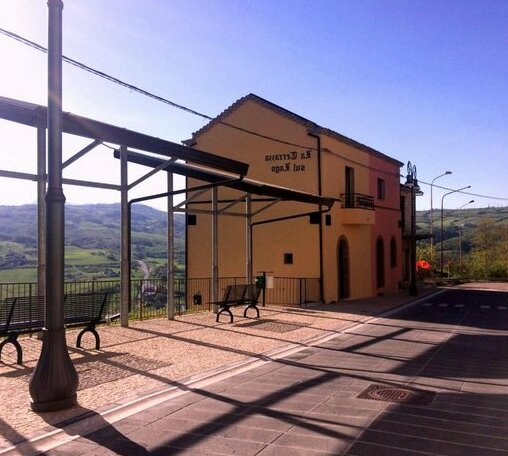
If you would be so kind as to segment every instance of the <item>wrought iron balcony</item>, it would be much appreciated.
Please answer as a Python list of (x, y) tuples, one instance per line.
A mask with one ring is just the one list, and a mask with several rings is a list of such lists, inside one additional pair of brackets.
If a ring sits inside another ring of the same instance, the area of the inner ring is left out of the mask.
[(340, 198), (342, 202), (342, 208), (349, 208), (360, 209), (373, 210), (375, 209), (374, 204), (374, 198), (373, 196), (357, 193), (350, 193), (348, 194), (341, 194)]

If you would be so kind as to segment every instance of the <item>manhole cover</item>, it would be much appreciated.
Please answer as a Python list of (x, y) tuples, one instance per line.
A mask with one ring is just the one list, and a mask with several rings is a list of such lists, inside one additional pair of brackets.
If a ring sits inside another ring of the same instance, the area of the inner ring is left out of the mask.
[(426, 391), (403, 388), (399, 388), (391, 386), (381, 385), (370, 385), (369, 387), (357, 396), (358, 398), (390, 402), (409, 404), (426, 405), (431, 403), (435, 397), (435, 393)]

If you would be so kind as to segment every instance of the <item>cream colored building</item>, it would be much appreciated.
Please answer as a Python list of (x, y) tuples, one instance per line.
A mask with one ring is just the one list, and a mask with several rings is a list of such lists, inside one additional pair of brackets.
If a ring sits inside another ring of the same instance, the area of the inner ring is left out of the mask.
[[(261, 196), (252, 195), (252, 245), (254, 274), (265, 271), (276, 277), (317, 279), (320, 283), (320, 298), (326, 302), (368, 297), (398, 289), (402, 280), (401, 253), (400, 170), (401, 162), (329, 129), (325, 128), (251, 93), (236, 102), (192, 137), (186, 144), (222, 156), (232, 158), (250, 164), (248, 178), (269, 184), (338, 199), (330, 212), (262, 224), (258, 222), (319, 210), (307, 204), (285, 201), (266, 208), (272, 203)], [(188, 207), (196, 212), (187, 228), (187, 278), (207, 278), (211, 276), (212, 252), (211, 216), (199, 210), (210, 207), (210, 194), (195, 198)], [(218, 273), (220, 277), (247, 277), (246, 262), (247, 249), (245, 217), (230, 215), (225, 208), (218, 221)], [(218, 192), (219, 208), (239, 207), (242, 193), (233, 189), (219, 187)], [(188, 178), (188, 188), (199, 183)]]

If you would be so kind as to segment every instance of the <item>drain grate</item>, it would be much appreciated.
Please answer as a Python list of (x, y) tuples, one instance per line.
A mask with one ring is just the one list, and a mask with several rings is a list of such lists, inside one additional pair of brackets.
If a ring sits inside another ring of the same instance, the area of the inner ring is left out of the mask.
[(374, 400), (407, 404), (426, 405), (430, 404), (434, 400), (436, 393), (421, 390), (402, 388), (376, 384), (371, 385), (357, 396), (358, 398)]

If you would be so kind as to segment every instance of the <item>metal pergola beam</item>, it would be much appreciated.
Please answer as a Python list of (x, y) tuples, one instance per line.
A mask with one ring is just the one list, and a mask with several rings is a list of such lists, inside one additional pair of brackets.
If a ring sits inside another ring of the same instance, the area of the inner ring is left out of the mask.
[(63, 178), (62, 180), (63, 184), (86, 187), (97, 188), (119, 191), (122, 189), (120, 185), (104, 183), (89, 181), (80, 180), (76, 179)]
[(277, 200), (271, 202), (260, 208), (252, 213), (252, 216), (254, 216), (268, 209), (281, 201), (282, 200), (277, 199)]
[(18, 172), (5, 170), (0, 170), (0, 177), (19, 179), (25, 180), (36, 181), (38, 180), (38, 175), (36, 174)]
[[(121, 187), (120, 185), (89, 181), (74, 179), (62, 178), (62, 183), (68, 185), (88, 187), (99, 188), (120, 191)], [(39, 181), (39, 175), (37, 174), (26, 173), (10, 171), (6, 170), (0, 170), (0, 177), (12, 178), (17, 179), (33, 181)]]
[[(246, 198), (250, 197), (252, 195), (248, 194), (245, 194), (233, 201), (226, 203), (227, 204), (218, 211), (220, 212), (224, 212), (231, 207), (236, 206), (234, 205), (238, 204), (242, 202), (245, 202)], [(220, 200), (219, 203), (220, 205)]]
[[(244, 176), (248, 173), (248, 164), (232, 159), (219, 156), (148, 135), (84, 117), (69, 113), (62, 113), (62, 131), (66, 133), (132, 148), (187, 161), (202, 166)], [(0, 118), (35, 127), (45, 127), (47, 123), (47, 107), (4, 97), (0, 97)]]
[[(247, 179), (239, 179), (223, 184), (223, 186), (241, 191), (247, 194), (253, 194), (271, 197), (286, 201), (292, 201), (325, 206), (331, 208), (337, 199), (315, 195), (308, 193), (268, 184)], [(212, 183), (225, 180), (225, 175), (215, 172), (181, 163), (172, 163), (165, 168), (166, 171), (185, 176), (189, 178)], [(160, 165), (163, 161), (159, 158), (145, 155), (129, 151), (127, 157), (130, 162), (154, 168)], [(115, 150), (114, 154), (115, 158), (119, 158), (119, 154)]]
[[(179, 212), (191, 214), (202, 214), (209, 215), (213, 214), (213, 210), (200, 209), (196, 209), (188, 208), (184, 209), (178, 208), (174, 208), (174, 212)], [(245, 218), (246, 216), (245, 212), (241, 213), (233, 212), (224, 212), (216, 211), (221, 215), (225, 215), (229, 216)]]
[(176, 160), (172, 158), (161, 164), (160, 165), (147, 173), (132, 183), (128, 185), (129, 190), (146, 180), (151, 177), (151, 176), (164, 169), (171, 163), (175, 161)]
[(208, 191), (207, 187), (206, 189), (203, 189), (194, 193), (190, 196), (185, 199), (175, 206), (174, 205), (173, 210), (180, 208), (187, 205), (188, 204), (201, 195), (207, 192)]
[(99, 145), (102, 144), (102, 141), (96, 140), (90, 144), (72, 156), (62, 164), (62, 169), (66, 168), (68, 166), (95, 148)]

